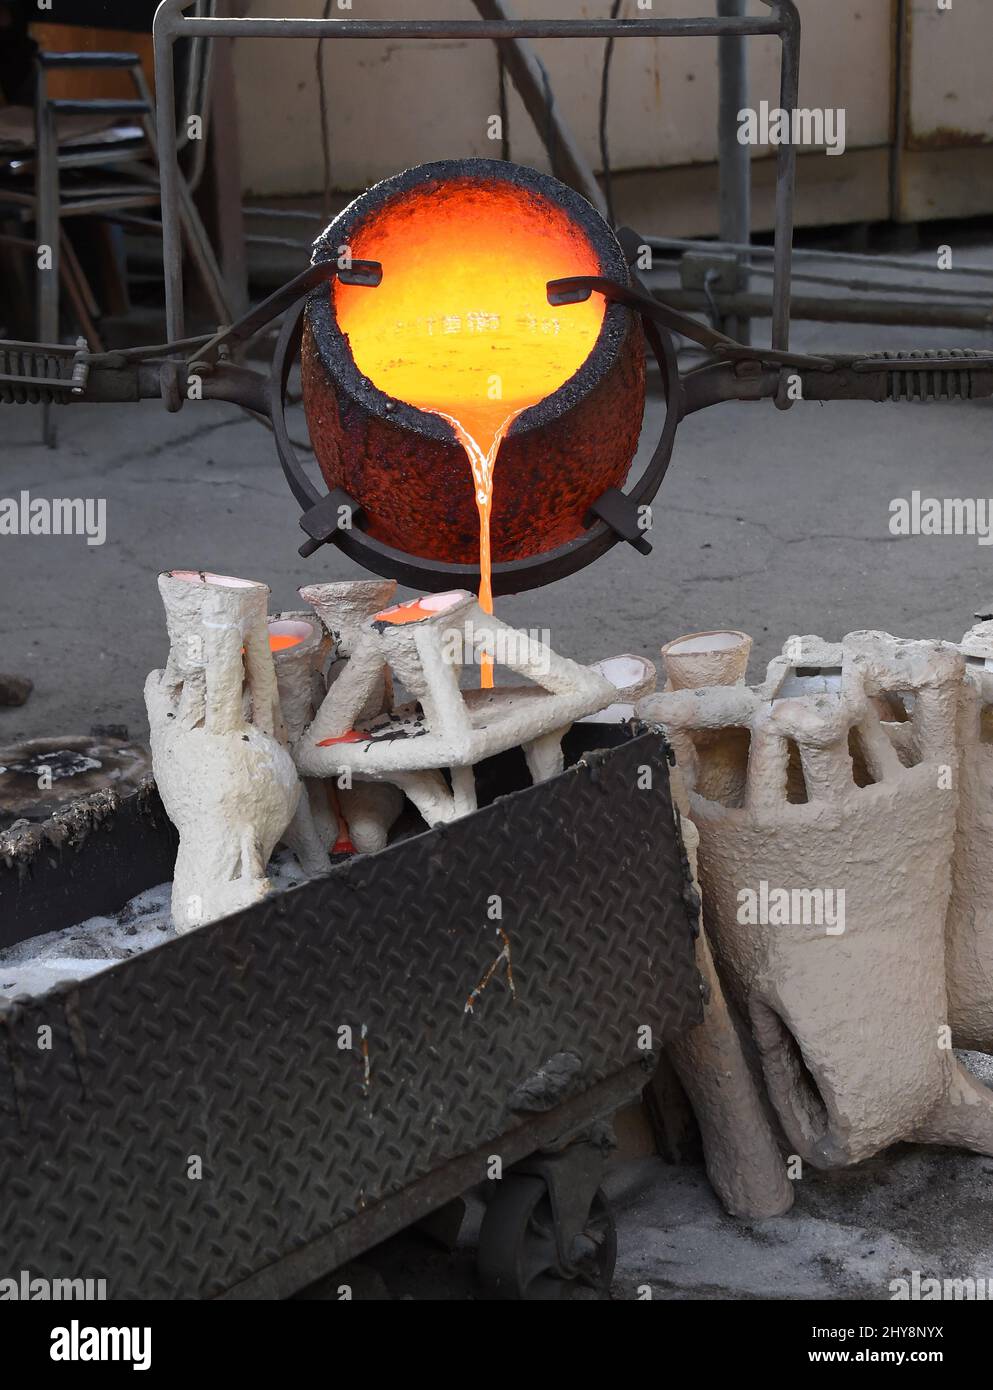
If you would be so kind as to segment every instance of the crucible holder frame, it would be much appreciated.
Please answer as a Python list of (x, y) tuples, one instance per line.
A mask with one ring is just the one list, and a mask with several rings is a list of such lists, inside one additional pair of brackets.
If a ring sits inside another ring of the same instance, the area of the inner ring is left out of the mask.
[[(153, 25), (157, 82), (157, 119), (160, 131), (169, 129), (176, 116), (171, 45), (180, 37), (209, 37), (483, 39), (499, 44), (535, 38), (715, 37), (730, 39), (773, 35), (781, 40), (780, 101), (788, 109), (795, 108), (798, 91), (800, 24), (793, 0), (763, 0), (771, 14), (753, 18), (719, 13), (714, 18), (538, 21), (485, 17), (489, 6), (479, 5), (483, 18), (465, 21), (186, 17), (182, 11), (191, 0), (162, 0)], [(304, 510), (299, 524), (307, 536), (299, 552), (307, 557), (329, 540), (364, 567), (417, 588), (437, 591), (479, 583), (473, 565), (429, 562), (381, 543), (362, 529), (360, 505), (339, 488), (323, 494), (316, 489), (297, 459), (284, 418), (285, 383), (299, 344), (305, 298), (289, 310), (278, 343), (270, 379), (268, 405), (279, 459), (290, 489)], [(647, 341), (661, 372), (667, 406), (665, 423), (653, 456), (628, 494), (613, 487), (592, 504), (581, 535), (553, 550), (493, 567), (493, 593), (515, 593), (561, 579), (584, 567), (623, 539), (643, 553), (651, 551), (640, 518), (664, 479), (685, 405), (673, 342), (664, 328), (641, 314)], [(777, 152), (772, 333), (772, 349), (784, 354), (788, 347), (795, 166), (795, 147), (781, 143)], [(163, 240), (167, 335), (172, 342), (182, 340), (184, 330), (182, 246), (178, 216), (179, 169), (173, 144), (160, 138)]]

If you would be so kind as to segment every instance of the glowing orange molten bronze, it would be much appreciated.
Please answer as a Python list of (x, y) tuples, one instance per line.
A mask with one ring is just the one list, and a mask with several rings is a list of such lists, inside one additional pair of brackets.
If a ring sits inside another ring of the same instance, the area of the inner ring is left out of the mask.
[[(453, 178), (428, 197), (380, 210), (357, 231), (350, 248), (353, 258), (378, 260), (383, 266), (383, 282), (374, 290), (339, 283), (335, 289), (335, 311), (357, 367), (384, 393), (447, 418), (468, 455), (479, 518), (480, 604), (492, 613), (490, 525), (495, 464), (500, 444), (518, 415), (558, 389), (582, 366), (598, 339), (606, 307), (601, 296), (556, 310), (547, 303), (546, 283), (553, 278), (600, 274), (598, 257), (583, 232), (562, 209), (530, 188)], [(492, 665), (484, 657), (481, 684), (492, 686)]]
[(270, 632), (269, 637), (269, 642), (270, 650), (274, 652), (286, 650), (300, 644), (303, 639), (302, 637), (285, 633), (276, 633)]
[(455, 591), (446, 593), (429, 595), (394, 605), (374, 615), (373, 621), (386, 623), (392, 625), (403, 625), (428, 619), (450, 608), (459, 602), (461, 596)]

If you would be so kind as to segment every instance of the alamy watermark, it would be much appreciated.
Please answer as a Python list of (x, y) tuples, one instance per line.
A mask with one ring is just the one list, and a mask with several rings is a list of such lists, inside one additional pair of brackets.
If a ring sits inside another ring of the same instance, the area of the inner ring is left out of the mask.
[(18, 497), (0, 497), (0, 537), (16, 535), (47, 536), (85, 536), (88, 545), (97, 546), (105, 544), (107, 505), (105, 498), (52, 498), (32, 497), (28, 489), (22, 489)]
[(51, 1332), (50, 1358), (54, 1361), (111, 1362), (130, 1362), (135, 1371), (144, 1371), (151, 1367), (151, 1328), (147, 1326), (98, 1326), (84, 1325), (74, 1319), (66, 1326), (55, 1326)]
[(927, 1276), (918, 1270), (912, 1270), (909, 1278), (903, 1277), (892, 1279), (888, 1285), (892, 1301), (993, 1301), (993, 1273), (989, 1276), (954, 1278), (940, 1278)]
[(979, 545), (993, 544), (993, 498), (949, 498), (924, 497), (919, 490), (913, 490), (908, 498), (894, 498), (889, 504), (889, 532), (895, 536), (975, 536)]
[(826, 935), (842, 935), (845, 930), (845, 889), (771, 887), (767, 880), (761, 880), (757, 888), (741, 888), (737, 894), (737, 922), (742, 925), (799, 926), (822, 927)]
[(529, 674), (537, 676), (550, 674), (550, 634), (549, 629), (533, 629), (527, 630), (501, 627), (479, 631), (470, 620), (459, 626), (446, 630), (442, 639), (442, 657), (445, 662), (457, 666), (479, 664), (484, 656), (488, 657), (496, 664), (516, 669), (527, 666)]
[(0, 1277), (0, 1301), (102, 1301), (107, 1299), (107, 1282), (105, 1278), (49, 1278), (42, 1276), (33, 1276), (29, 1271), (21, 1269), (16, 1276)]
[(738, 142), (743, 145), (769, 146), (788, 145), (817, 147), (824, 146), (829, 156), (838, 156), (845, 152), (846, 117), (845, 108), (805, 108), (789, 110), (773, 106), (764, 99), (757, 108), (744, 108), (738, 111)]

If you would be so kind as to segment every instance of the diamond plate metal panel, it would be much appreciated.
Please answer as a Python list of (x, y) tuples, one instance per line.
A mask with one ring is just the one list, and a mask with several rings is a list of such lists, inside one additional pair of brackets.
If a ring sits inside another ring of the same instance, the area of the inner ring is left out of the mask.
[[(507, 1106), (510, 1093), (554, 1053), (573, 1052), (581, 1059), (580, 1092), (639, 1059), (638, 1027), (648, 1024), (656, 1043), (699, 1020), (701, 1007), (680, 847), (674, 828), (664, 742), (649, 733), (455, 823), (409, 839), (251, 909), (172, 941), (79, 984), (0, 1014), (0, 1271), (107, 1279), (110, 1297), (212, 1297), (332, 1231), (355, 1215), (525, 1122)], [(502, 958), (468, 1013), (465, 1004), (508, 941), (514, 990)], [(638, 790), (640, 768), (652, 767), (654, 790)], [(486, 916), (491, 894), (502, 898), (502, 921)]]

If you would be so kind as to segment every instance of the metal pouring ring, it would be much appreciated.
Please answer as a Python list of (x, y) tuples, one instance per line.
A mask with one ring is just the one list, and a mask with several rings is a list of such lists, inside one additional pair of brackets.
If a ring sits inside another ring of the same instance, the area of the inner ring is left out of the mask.
[[(425, 592), (440, 592), (454, 588), (477, 589), (480, 576), (478, 566), (425, 560), (378, 541), (355, 525), (350, 530), (338, 529), (327, 540), (369, 571)], [(277, 340), (268, 384), (270, 415), (277, 452), (284, 475), (297, 503), (308, 512), (330, 496), (319, 491), (307, 476), (289, 436), (285, 415), (287, 381), (301, 344), (303, 315), (310, 297), (308, 293), (289, 309)], [(603, 521), (596, 521), (583, 535), (559, 547), (522, 560), (494, 563), (492, 570), (492, 592), (498, 596), (526, 591), (564, 578), (584, 568), (627, 537)], [(682, 391), (674, 343), (666, 328), (641, 315), (643, 330), (660, 370), (666, 399), (666, 414), (659, 440), (644, 471), (629, 493), (621, 493), (618, 499), (633, 515), (655, 497), (671, 461), (676, 430), (682, 413)]]

